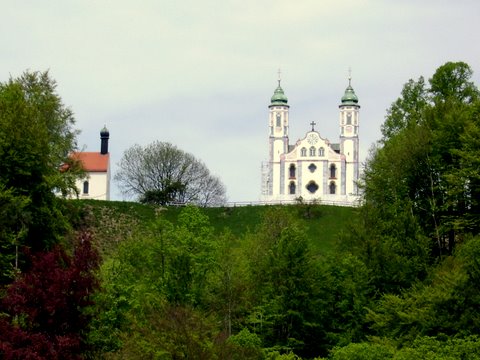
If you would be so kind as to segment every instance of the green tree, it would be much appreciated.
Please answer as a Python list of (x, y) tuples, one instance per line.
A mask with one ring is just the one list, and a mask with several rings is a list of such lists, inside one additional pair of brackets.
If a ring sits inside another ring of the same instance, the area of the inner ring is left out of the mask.
[[(77, 173), (74, 166), (70, 166), (71, 171), (60, 171), (62, 165), (70, 162), (69, 155), (74, 149), (76, 132), (72, 129), (74, 122), (72, 111), (64, 105), (56, 91), (56, 85), (47, 72), (27, 72), (18, 78), (11, 78), (8, 82), (0, 83), (0, 191), (2, 199), (0, 224), (4, 225), (0, 238), (2, 250), (7, 257), (15, 253), (15, 247), (24, 245), (36, 250), (42, 250), (58, 242), (68, 226), (63, 207), (62, 200), (55, 196), (55, 192), (65, 193), (75, 188), (74, 184)], [(2, 263), (2, 272), (9, 271), (7, 264)]]
[(173, 234), (174, 244), (169, 253), (167, 262), (168, 274), (166, 281), (166, 285), (167, 297), (170, 302), (180, 305), (198, 305), (202, 304), (207, 294), (206, 290), (210, 273), (215, 270), (215, 257), (216, 241), (208, 217), (201, 213), (200, 209), (191, 205), (183, 208), (178, 218), (178, 223)]
[(261, 225), (257, 231), (246, 244), (248, 253), (252, 300), (255, 305), (251, 313), (248, 321), (251, 327), (262, 336), (265, 347), (269, 347), (283, 352), (292, 351), (300, 355), (304, 354), (309, 356), (318, 352), (319, 343), (318, 338), (319, 328), (317, 312), (318, 290), (316, 286), (316, 271), (305, 233), (285, 208), (278, 207), (267, 211)]
[(471, 103), (478, 100), (480, 95), (478, 88), (471, 80), (473, 72), (469, 65), (463, 62), (448, 62), (439, 67), (435, 73), (429, 81), (430, 85), (430, 89), (429, 90), (432, 95), (434, 103), (437, 104), (450, 101), (464, 103)]
[(232, 352), (231, 359), (236, 359), (240, 360), (249, 359), (263, 359), (263, 352), (261, 346), (262, 341), (258, 335), (249, 331), (247, 328), (243, 328), (239, 333), (233, 335), (228, 338), (228, 343), (233, 346)]
[(478, 90), (470, 80), (472, 72), (466, 63), (446, 63), (438, 69), (429, 81), (431, 88), (426, 88), (422, 77), (417, 82), (411, 81), (405, 85), (402, 95), (389, 109), (382, 131), (384, 136), (380, 144), (373, 149), (366, 165), (363, 178), (364, 205), (361, 209), (360, 221), (345, 244), (358, 250), (357, 254), (373, 272), (375, 287), (381, 291), (396, 291), (409, 286), (417, 279), (425, 278), (428, 265), (434, 261), (430, 254), (441, 257), (450, 253), (466, 233), (476, 233), (478, 223), (473, 193), (477, 194), (476, 182), (478, 170), (471, 162), (475, 143), (474, 139), (478, 122)]
[(387, 111), (384, 124), (382, 125), (381, 129), (383, 137), (382, 142), (386, 141), (396, 135), (407, 127), (416, 125), (420, 123), (422, 119), (424, 111), (428, 105), (429, 95), (426, 87), (424, 78), (420, 77), (417, 81), (410, 79), (404, 86), (401, 93), (401, 97), (396, 100)]
[(219, 235), (216, 242), (217, 246), (215, 250), (215, 270), (210, 272), (208, 296), (207, 304), (210, 311), (214, 311), (222, 321), (225, 334), (232, 337), (236, 329), (241, 329), (245, 324), (245, 317), (248, 310), (248, 291), (249, 285), (247, 267), (248, 264), (240, 246), (240, 241), (234, 237), (231, 233), (227, 232)]
[(331, 255), (322, 260), (321, 268), (322, 280), (320, 284), (321, 292), (321, 296), (323, 300), (322, 319), (323, 328), (326, 333), (326, 342), (329, 347), (346, 345), (351, 342), (358, 342), (364, 340), (368, 333), (365, 318), (372, 294), (372, 289), (370, 283), (371, 274), (364, 263), (357, 257), (349, 253), (340, 252)]
[(175, 226), (160, 216), (152, 225), (150, 233), (134, 233), (132, 237), (124, 240), (101, 267), (102, 291), (96, 295), (97, 315), (89, 334), (90, 343), (102, 351), (115, 353), (118, 358), (136, 358), (142, 355), (154, 358), (181, 358), (210, 359), (217, 350), (214, 346), (214, 339), (222, 330), (216, 317), (209, 312), (211, 309), (208, 303), (212, 274), (215, 270), (216, 242), (208, 218), (195, 206), (186, 206), (180, 213)]
[(480, 305), (480, 293), (476, 284), (480, 278), (480, 267), (478, 259), (480, 255), (480, 238), (476, 237), (459, 246), (454, 256), (448, 257), (432, 272), (428, 280), (418, 284), (399, 295), (389, 294), (384, 295), (374, 308), (369, 311), (368, 319), (372, 324), (371, 328), (377, 336), (394, 339), (399, 346), (411, 345), (416, 338), (427, 336), (441, 336), (448, 337), (477, 335), (480, 324), (480, 318), (477, 310)]
[(26, 225), (29, 221), (28, 216), (25, 210), (30, 200), (27, 196), (16, 196), (12, 189), (6, 190), (4, 185), (0, 184), (0, 272), (0, 284), (7, 283), (14, 277), (15, 270), (18, 269), (19, 247), (25, 236), (26, 229)]

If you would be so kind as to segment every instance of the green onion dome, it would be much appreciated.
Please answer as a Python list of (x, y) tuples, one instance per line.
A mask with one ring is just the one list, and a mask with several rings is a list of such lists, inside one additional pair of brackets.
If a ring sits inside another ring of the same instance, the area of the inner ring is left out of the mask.
[(285, 96), (284, 91), (281, 87), (280, 84), (280, 79), (279, 82), (278, 86), (275, 90), (273, 95), (271, 98), (271, 105), (287, 105), (288, 101), (287, 97)]
[(351, 81), (349, 78), (349, 84), (345, 91), (345, 93), (343, 97), (341, 99), (342, 105), (357, 105), (358, 103), (358, 98), (353, 89), (351, 85)]

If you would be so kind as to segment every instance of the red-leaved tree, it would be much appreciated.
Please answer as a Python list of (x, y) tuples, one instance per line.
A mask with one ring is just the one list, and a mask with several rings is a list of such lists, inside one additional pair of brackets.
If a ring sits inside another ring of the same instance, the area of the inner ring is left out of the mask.
[(87, 232), (83, 232), (78, 236), (72, 256), (68, 255), (59, 245), (49, 252), (40, 252), (33, 254), (29, 254), (31, 266), (9, 286), (0, 306), (0, 358), (5, 359), (81, 359), (86, 347), (82, 335), (88, 325), (90, 318), (84, 311), (87, 306), (91, 305), (90, 296), (98, 284), (94, 273), (98, 266), (99, 260), (98, 254), (92, 246), (91, 235)]

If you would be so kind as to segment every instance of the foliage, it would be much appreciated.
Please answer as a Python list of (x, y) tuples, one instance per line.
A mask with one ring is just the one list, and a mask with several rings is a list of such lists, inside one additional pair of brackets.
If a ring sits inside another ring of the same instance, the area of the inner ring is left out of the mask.
[(324, 306), (323, 311), (323, 327), (326, 334), (325, 342), (330, 346), (341, 346), (346, 345), (351, 342), (358, 342), (364, 340), (368, 332), (365, 317), (367, 313), (367, 308), (371, 305), (370, 300), (372, 296), (371, 279), (372, 275), (363, 262), (355, 256), (349, 253), (339, 253), (325, 258), (321, 263), (321, 268), (322, 280), (320, 286)]
[(420, 77), (417, 82), (411, 79), (404, 85), (401, 93), (401, 97), (396, 100), (387, 111), (387, 115), (381, 129), (383, 137), (382, 141), (385, 142), (399, 133), (406, 128), (412, 127), (420, 123), (422, 119), (423, 113), (428, 104), (428, 93), (426, 87), (424, 78)]
[(205, 164), (197, 159), (192, 155), (181, 150), (169, 143), (156, 141), (146, 146), (135, 145), (126, 150), (119, 164), (119, 169), (114, 178), (119, 184), (125, 194), (137, 196), (142, 202), (147, 203), (163, 205), (175, 203), (191, 203), (203, 206), (221, 204), (225, 202), (225, 187), (217, 177), (211, 175)]
[(71, 165), (72, 171), (60, 171), (61, 166), (69, 162), (69, 153), (74, 149), (76, 132), (72, 128), (74, 121), (71, 110), (65, 107), (56, 91), (56, 82), (49, 77), (48, 72), (27, 72), (18, 78), (11, 78), (8, 82), (0, 83), (0, 211), (2, 230), (0, 236), (0, 246), (4, 255), (0, 261), (2, 282), (7, 282), (15, 258), (15, 266), (21, 266), (22, 258), (17, 263), (18, 246), (27, 246), (36, 251), (45, 249), (59, 242), (68, 227), (63, 201), (55, 196), (54, 192), (65, 193), (75, 188), (74, 184), (77, 173)]
[(480, 322), (477, 310), (480, 305), (480, 294), (476, 285), (480, 277), (480, 267), (477, 262), (480, 254), (480, 238), (476, 237), (470, 240), (458, 249), (456, 256), (447, 259), (431, 274), (432, 282), (419, 284), (401, 296), (397, 295), (387, 294), (382, 297), (375, 309), (370, 310), (369, 318), (372, 322), (372, 328), (380, 335), (396, 339), (400, 343), (408, 343), (420, 336), (433, 336), (444, 335), (448, 336), (477, 334)]
[(392, 104), (382, 128), (383, 139), (372, 151), (366, 165), (363, 178), (364, 204), (360, 210), (359, 220), (353, 229), (343, 237), (343, 249), (352, 249), (369, 268), (373, 276), (372, 283), (379, 293), (386, 292), (398, 293), (402, 289), (407, 288), (419, 280), (425, 279), (429, 268), (437, 259), (452, 253), (456, 244), (469, 234), (476, 234), (480, 228), (478, 213), (478, 187), (479, 169), (475, 162), (476, 130), (479, 122), (479, 91), (470, 80), (472, 72), (467, 63), (447, 63), (438, 68), (427, 87), (422, 77), (417, 81), (410, 80), (405, 86), (399, 99)]
[(216, 347), (213, 341), (216, 330), (211, 320), (190, 307), (176, 306), (167, 306), (147, 315), (147, 323), (132, 322), (132, 334), (124, 333), (124, 347), (111, 357), (122, 359), (128, 358), (137, 359), (143, 358), (162, 359), (180, 359), (184, 358), (198, 360), (216, 359)]
[[(132, 235), (134, 230), (144, 232), (155, 219), (159, 216), (175, 225), (178, 220), (178, 216), (184, 207), (172, 206), (164, 207), (125, 201), (76, 200), (70, 200), (68, 204), (73, 208), (69, 213), (80, 214), (72, 219), (74, 227), (90, 226), (95, 235), (95, 239), (99, 241), (100, 250), (113, 249), (120, 242)], [(313, 255), (324, 254), (334, 252), (337, 238), (358, 216), (359, 209), (355, 208), (317, 204), (312, 206), (310, 213), (316, 215), (312, 217), (305, 217), (303, 208), (296, 205), (284, 205), (284, 209), (295, 217), (299, 217), (303, 224), (303, 228), (307, 235)], [(259, 226), (265, 213), (276, 206), (253, 206), (221, 207), (213, 207), (199, 208), (200, 212), (208, 217), (215, 234), (219, 235), (226, 231), (231, 233), (234, 238), (239, 239)]]
[(0, 272), (0, 284), (9, 283), (14, 276), (16, 268), (18, 270), (18, 247), (25, 236), (26, 228), (28, 221), (28, 216), (25, 210), (30, 201), (27, 196), (15, 196), (13, 189), (7, 189), (0, 183)]
[(89, 233), (83, 233), (78, 237), (73, 256), (69, 256), (59, 246), (48, 252), (38, 252), (31, 255), (31, 267), (24, 273), (18, 276), (13, 284), (8, 287), (6, 296), (2, 299), (1, 308), (3, 315), (0, 319), (0, 353), (4, 359), (30, 358), (35, 359), (47, 358), (52, 359), (79, 359), (81, 353), (86, 350), (86, 344), (81, 333), (87, 329), (90, 317), (85, 311), (86, 307), (92, 305), (90, 295), (97, 285), (94, 273), (98, 264), (98, 258), (91, 245), (91, 239)]
[(261, 340), (257, 334), (250, 332), (247, 328), (243, 328), (238, 334), (233, 335), (228, 338), (229, 343), (234, 345), (236, 349), (234, 359), (244, 359), (259, 358), (262, 356), (261, 345), (262, 344)]
[(469, 336), (465, 338), (457, 337), (446, 339), (442, 339), (434, 337), (419, 337), (409, 346), (398, 348), (388, 341), (361, 343), (353, 343), (345, 347), (333, 349), (332, 354), (327, 358), (333, 360), (381, 360), (385, 359), (406, 360), (415, 359), (438, 360), (445, 360), (480, 359), (480, 339), (476, 336)]
[[(457, 359), (478, 357), (479, 304), (480, 256), (478, 193), (479, 112), (478, 92), (470, 80), (471, 72), (464, 63), (448, 63), (438, 69), (427, 83), (423, 78), (407, 83), (401, 97), (393, 103), (382, 129), (383, 137), (367, 161), (363, 182), (364, 200), (359, 210), (310, 205), (199, 209), (194, 207), (148, 209), (149, 214), (137, 222), (122, 217), (112, 210), (106, 217), (117, 217), (124, 225), (111, 223), (112, 238), (119, 239), (106, 255), (101, 269), (102, 289), (96, 295), (95, 319), (89, 333), (90, 344), (98, 349), (98, 357), (119, 358), (269, 359), (297, 359), (328, 355), (328, 359)], [(104, 230), (95, 233), (110, 242), (109, 234)], [(134, 214), (133, 210), (122, 204), (123, 212)], [(102, 214), (95, 205), (92, 214)], [(339, 233), (338, 246), (333, 246)]]
[(290, 214), (283, 208), (273, 208), (265, 213), (262, 223), (255, 234), (246, 242), (249, 274), (254, 308), (249, 317), (250, 326), (260, 333), (265, 346), (284, 352), (291, 350), (299, 354), (308, 354), (317, 350), (318, 342), (312, 342), (319, 329), (316, 316), (316, 273), (309, 250), (305, 234)]
[[(208, 304), (208, 310), (214, 312), (219, 317), (223, 326), (222, 330), (230, 339), (234, 336), (241, 334), (247, 336), (249, 333), (247, 328), (242, 328), (245, 324), (245, 316), (249, 309), (249, 299), (248, 292), (249, 286), (247, 266), (248, 266), (245, 256), (243, 256), (240, 241), (234, 237), (231, 233), (227, 232), (217, 237), (216, 243), (215, 260), (214, 269), (210, 272), (208, 281), (209, 285), (209, 290), (207, 293), (206, 304)], [(239, 334), (233, 335), (236, 329), (242, 329)], [(241, 336), (239, 345), (243, 344)], [(257, 338), (256, 333), (251, 336)]]
[(377, 360), (392, 359), (394, 355), (395, 350), (392, 346), (388, 344), (366, 343), (353, 343), (341, 348), (334, 348), (330, 357), (329, 355), (329, 359), (336, 360)]
[(210, 276), (215, 264), (215, 242), (212, 229), (206, 216), (197, 208), (189, 206), (182, 208), (176, 227), (160, 217), (153, 223), (149, 234), (137, 233), (119, 244), (115, 253), (103, 264), (101, 277), (104, 281), (101, 292), (96, 295), (98, 318), (92, 325), (89, 336), (91, 343), (103, 352), (112, 352), (112, 357), (119, 356), (133, 357), (143, 352), (152, 356), (176, 356), (197, 353), (194, 358), (210, 358), (215, 338), (220, 331), (212, 325), (212, 320), (199, 310), (205, 306)]

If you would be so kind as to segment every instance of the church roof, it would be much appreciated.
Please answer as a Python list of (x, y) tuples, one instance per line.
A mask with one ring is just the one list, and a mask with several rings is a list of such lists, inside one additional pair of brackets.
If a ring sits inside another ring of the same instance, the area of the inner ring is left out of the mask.
[(349, 84), (345, 91), (345, 93), (343, 97), (341, 99), (342, 104), (340, 105), (358, 105), (358, 98), (354, 91), (354, 90), (351, 85), (351, 80), (349, 77)]
[(99, 152), (77, 152), (72, 154), (73, 159), (81, 161), (84, 170), (88, 172), (107, 172), (108, 168), (109, 158), (109, 154), (102, 154)]
[(280, 80), (278, 80), (278, 85), (274, 92), (274, 93), (271, 99), (271, 105), (280, 105), (287, 106), (288, 100), (288, 99), (284, 93), (284, 91), (280, 85)]

